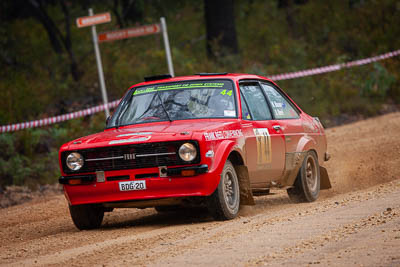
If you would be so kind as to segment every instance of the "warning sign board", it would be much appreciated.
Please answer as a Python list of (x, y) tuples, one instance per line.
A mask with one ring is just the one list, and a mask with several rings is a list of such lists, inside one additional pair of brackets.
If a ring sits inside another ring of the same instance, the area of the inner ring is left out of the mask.
[(111, 21), (111, 16), (109, 12), (105, 13), (97, 14), (96, 15), (90, 16), (80, 17), (76, 19), (77, 26), (80, 28), (94, 25), (99, 24), (106, 23)]

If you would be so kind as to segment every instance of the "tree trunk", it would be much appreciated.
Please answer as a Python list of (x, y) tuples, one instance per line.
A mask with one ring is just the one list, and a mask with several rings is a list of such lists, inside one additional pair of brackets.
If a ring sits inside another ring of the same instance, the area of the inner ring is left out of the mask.
[(64, 46), (68, 54), (70, 61), (70, 68), (71, 74), (73, 77), (75, 81), (79, 81), (82, 76), (82, 72), (80, 71), (76, 60), (75, 55), (72, 49), (71, 35), (70, 30), (70, 16), (69, 11), (66, 5), (64, 0), (62, 0), (61, 2), (60, 0), (62, 10), (64, 14), (65, 22), (65, 29), (66, 33), (64, 38), (60, 32), (60, 38), (63, 40)]
[(58, 38), (58, 34), (57, 32), (58, 30), (51, 18), (50, 18), (45, 10), (45, 8), (42, 3), (42, 1), (33, 0), (29, 0), (29, 4), (31, 5), (33, 14), (36, 18), (42, 24), (46, 31), (53, 49), (57, 54), (61, 54), (62, 52), (62, 44), (61, 44), (59, 39)]
[(75, 81), (77, 81), (81, 78), (82, 74), (78, 66), (72, 47), (70, 28), (70, 16), (69, 11), (66, 5), (64, 0), (59, 1), (61, 6), (62, 11), (64, 15), (65, 23), (65, 38), (52, 19), (47, 13), (45, 3), (41, 0), (29, 0), (29, 4), (31, 5), (34, 16), (41, 22), (44, 27), (46, 31), (53, 49), (57, 54), (61, 54), (63, 52), (63, 48), (66, 50), (70, 61), (70, 70), (71, 74)]
[(216, 58), (223, 57), (230, 54), (238, 54), (238, 45), (235, 26), (234, 11), (234, 4), (233, 0), (221, 0), (217, 1), (211, 0), (204, 0), (205, 16), (206, 25), (207, 53), (210, 58)]
[(115, 16), (117, 21), (117, 23), (120, 29), (124, 28), (124, 22), (121, 16), (119, 9), (119, 0), (114, 0), (113, 3), (113, 7), (112, 5), (111, 9)]

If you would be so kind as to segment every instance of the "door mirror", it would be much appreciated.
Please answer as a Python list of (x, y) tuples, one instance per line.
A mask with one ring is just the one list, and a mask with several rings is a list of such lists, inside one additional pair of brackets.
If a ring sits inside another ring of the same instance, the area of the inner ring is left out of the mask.
[(106, 128), (111, 118), (111, 115), (107, 117), (106, 120)]

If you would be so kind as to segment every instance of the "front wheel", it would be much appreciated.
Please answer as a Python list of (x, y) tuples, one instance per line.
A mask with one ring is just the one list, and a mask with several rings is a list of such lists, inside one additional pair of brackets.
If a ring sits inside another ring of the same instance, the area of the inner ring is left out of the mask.
[(96, 205), (70, 205), (69, 208), (71, 216), (72, 219), (76, 227), (80, 230), (86, 230), (99, 228), (102, 222), (104, 215), (104, 208), (100, 206)]
[(297, 176), (293, 187), (286, 190), (290, 199), (294, 202), (313, 202), (318, 198), (320, 190), (320, 170), (318, 161), (316, 153), (312, 151), (307, 152), (300, 170)]
[(217, 188), (214, 192), (208, 199), (208, 208), (213, 217), (218, 220), (227, 220), (235, 218), (238, 214), (240, 201), (240, 195), (238, 179), (235, 169), (231, 162), (227, 160), (224, 166), (221, 176), (219, 184)]

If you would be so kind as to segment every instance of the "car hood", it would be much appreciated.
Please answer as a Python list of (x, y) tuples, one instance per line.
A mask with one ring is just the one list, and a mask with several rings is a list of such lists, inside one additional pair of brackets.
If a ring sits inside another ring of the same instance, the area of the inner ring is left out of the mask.
[(140, 143), (185, 140), (193, 139), (193, 133), (200, 133), (217, 130), (231, 127), (229, 126), (236, 123), (231, 120), (212, 119), (206, 120), (202, 119), (199, 120), (163, 122), (140, 124), (109, 129), (99, 133), (94, 134), (74, 140), (64, 145), (61, 149), (68, 150), (72, 150), (119, 145), (124, 145)]

